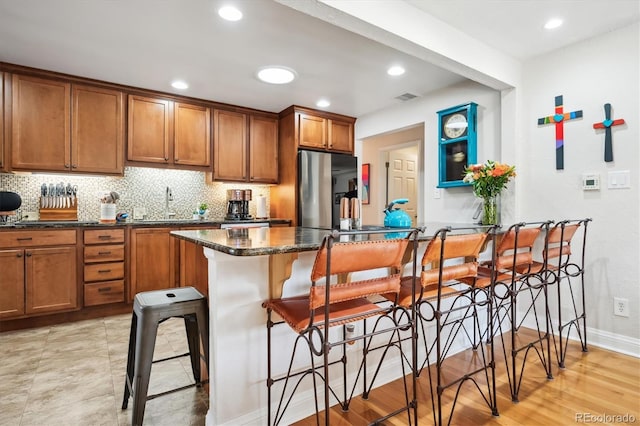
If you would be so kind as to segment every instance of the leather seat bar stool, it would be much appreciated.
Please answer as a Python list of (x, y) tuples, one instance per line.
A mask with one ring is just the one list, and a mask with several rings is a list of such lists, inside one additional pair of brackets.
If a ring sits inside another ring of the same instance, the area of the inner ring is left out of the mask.
[[(347, 411), (356, 389), (362, 382), (366, 361), (366, 350), (355, 371), (347, 372), (347, 359), (359, 355), (355, 350), (347, 350), (347, 345), (359, 341), (366, 346), (374, 336), (388, 342), (388, 346), (401, 350), (400, 331), (414, 330), (413, 316), (410, 311), (395, 304), (380, 306), (369, 299), (388, 293), (399, 293), (402, 263), (407, 247), (417, 247), (414, 229), (399, 229), (388, 235), (388, 231), (335, 231), (325, 237), (317, 253), (311, 273), (309, 294), (267, 300), (263, 304), (267, 311), (267, 375), (268, 425), (290, 422), (285, 416), (286, 409), (294, 404), (295, 392), (311, 384), (315, 400), (316, 423), (321, 424), (321, 415), (324, 414), (324, 425), (330, 425), (331, 401), (335, 400), (343, 411)], [(371, 414), (379, 417), (373, 420), (376, 424), (396, 415), (406, 414), (408, 423), (417, 424), (417, 405), (415, 376), (405, 370), (405, 362), (399, 361), (398, 368), (404, 380), (405, 405), (382, 415), (371, 410)], [(274, 375), (274, 335), (283, 337), (283, 333), (273, 331), (274, 326), (285, 323), (293, 331), (290, 360), (282, 368), (289, 368), (284, 374)], [(361, 327), (365, 332), (347, 335), (346, 325), (359, 322), (367, 318), (376, 321), (372, 328)], [(319, 391), (324, 393), (324, 410), (318, 397)], [(272, 396), (278, 390), (278, 402), (272, 406)], [(343, 380), (331, 380), (333, 376), (340, 372)], [(363, 399), (369, 398), (366, 382)], [(335, 348), (339, 357), (331, 357)], [(284, 321), (273, 321), (276, 315)], [(307, 376), (310, 380), (301, 385)], [(405, 356), (399, 353), (400, 360)]]
[[(429, 242), (422, 257), (418, 280), (411, 281), (410, 277), (403, 277), (398, 303), (402, 306), (409, 306), (415, 300), (417, 320), (417, 334), (424, 352), (424, 360), (416, 364), (416, 375), (420, 374), (423, 368), (427, 367), (430, 384), (434, 425), (451, 424), (461, 387), (470, 381), (494, 416), (498, 416), (493, 347), (490, 340), (486, 345), (473, 344), (474, 362), (462, 367), (446, 360), (455, 345), (472, 343), (481, 340), (477, 334), (480, 329), (479, 311), (486, 310), (489, 316), (492, 311), (491, 285), (476, 289), (474, 282), (477, 276), (479, 252), (484, 249), (489, 235), (495, 232), (495, 226), (469, 228), (443, 228), (438, 230)], [(444, 403), (445, 393), (448, 389), (453, 389), (453, 400), (449, 410)], [(434, 337), (427, 328), (428, 324), (435, 325)], [(447, 422), (445, 408), (449, 413)]]
[[(557, 286), (557, 317), (556, 322), (558, 335), (553, 334), (555, 351), (559, 367), (564, 368), (567, 349), (567, 341), (573, 328), (578, 338), (583, 352), (588, 352), (587, 341), (584, 271), (587, 226), (591, 218), (575, 220), (562, 220), (549, 229), (547, 236), (547, 242), (542, 252), (543, 262), (534, 262), (534, 268), (546, 268), (548, 276), (547, 281)], [(575, 235), (582, 230), (581, 253), (574, 257), (571, 243)], [(562, 298), (570, 298), (570, 303), (563, 303), (570, 308), (564, 308), (567, 318), (563, 314), (563, 305)]]
[[(496, 251), (495, 263), (492, 269), (480, 267), (477, 283), (480, 287), (493, 276), (494, 288), (493, 294), (495, 309), (491, 320), (497, 324), (493, 326), (493, 330), (500, 335), (512, 401), (517, 402), (524, 372), (530, 353), (534, 353), (540, 361), (547, 379), (553, 379), (551, 368), (550, 320), (548, 313), (548, 286), (551, 282), (547, 273), (546, 263), (535, 262), (533, 258), (533, 248), (542, 231), (548, 231), (551, 221), (542, 222), (518, 223), (511, 226), (500, 237)], [(533, 329), (531, 333), (519, 332), (523, 325)], [(545, 237), (545, 248), (548, 241)]]
[[(127, 368), (122, 409), (127, 409), (129, 397), (133, 396), (133, 404), (132, 425), (142, 425), (146, 402), (151, 399), (194, 386), (202, 384), (200, 365), (200, 341), (202, 344), (207, 371), (209, 369), (208, 320), (207, 298), (191, 286), (170, 289), (144, 292), (135, 294), (128, 351)], [(160, 323), (175, 317), (183, 317), (185, 325), (189, 352), (179, 356), (190, 356), (195, 383), (153, 395), (148, 395), (148, 391), (152, 364), (176, 358), (176, 356), (153, 361), (153, 355), (158, 327)]]

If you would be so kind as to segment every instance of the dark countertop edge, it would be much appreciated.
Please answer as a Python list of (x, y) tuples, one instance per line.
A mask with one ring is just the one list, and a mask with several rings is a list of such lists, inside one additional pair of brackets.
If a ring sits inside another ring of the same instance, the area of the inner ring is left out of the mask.
[(171, 235), (176, 238), (184, 240), (194, 244), (209, 248), (216, 251), (227, 254), (240, 257), (245, 256), (256, 256), (278, 254), (294, 253), (319, 250), (320, 244), (299, 244), (279, 247), (257, 248), (242, 248), (234, 247), (234, 248), (201, 240), (195, 240), (192, 238), (183, 236), (178, 234), (172, 233)]
[(273, 225), (284, 224), (290, 224), (292, 220), (275, 218), (273, 219), (257, 219), (245, 221), (221, 220), (161, 220), (139, 221), (128, 222), (106, 223), (83, 221), (78, 221), (76, 224), (69, 221), (61, 221), (61, 223), (47, 222), (49, 223), (39, 223), (35, 220), (34, 223), (24, 224), (24, 223), (0, 225), (0, 231), (4, 229), (9, 230), (15, 230), (49, 228), (75, 228), (98, 227), (123, 227), (127, 226), (138, 227), (174, 227), (200, 225), (204, 226), (211, 225), (218, 225), (232, 223), (244, 224), (255, 223), (262, 223), (267, 222)]

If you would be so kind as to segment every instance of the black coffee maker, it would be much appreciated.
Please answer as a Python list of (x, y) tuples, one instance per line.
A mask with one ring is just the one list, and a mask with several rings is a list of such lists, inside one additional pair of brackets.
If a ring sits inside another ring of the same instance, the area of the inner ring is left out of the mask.
[(252, 218), (249, 212), (249, 202), (252, 197), (252, 191), (250, 190), (230, 189), (232, 190), (227, 190), (227, 214), (225, 218), (228, 220), (248, 220)]

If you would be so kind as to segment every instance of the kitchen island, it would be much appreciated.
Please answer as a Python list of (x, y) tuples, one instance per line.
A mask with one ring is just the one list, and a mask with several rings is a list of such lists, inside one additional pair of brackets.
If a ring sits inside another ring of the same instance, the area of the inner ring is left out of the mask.
[[(266, 370), (266, 313), (260, 304), (270, 297), (285, 297), (308, 293), (310, 271), (322, 239), (331, 231), (306, 228), (272, 228), (228, 229), (224, 230), (208, 229), (170, 232), (174, 237), (203, 246), (208, 263), (210, 356), (210, 403), (206, 425), (266, 424), (267, 403)], [(291, 405), (283, 422), (288, 424), (314, 413), (313, 391), (308, 387), (303, 388)], [(293, 342), (295, 335), (285, 326), (273, 328), (278, 343), (278, 352), (274, 357), (274, 374), (286, 371), (290, 349), (287, 343)], [(395, 369), (390, 362), (389, 367), (381, 373), (379, 384), (396, 379)], [(421, 239), (426, 240), (438, 229), (447, 224), (428, 224)], [(358, 345), (352, 345), (353, 356), (359, 356)], [(398, 236), (392, 229), (386, 236)]]

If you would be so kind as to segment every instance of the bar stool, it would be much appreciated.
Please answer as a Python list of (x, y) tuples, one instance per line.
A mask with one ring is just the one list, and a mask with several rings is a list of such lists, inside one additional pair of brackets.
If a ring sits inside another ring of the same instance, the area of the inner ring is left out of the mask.
[[(373, 336), (388, 336), (388, 347), (401, 349), (399, 330), (414, 330), (413, 316), (408, 310), (395, 304), (381, 306), (368, 299), (386, 293), (397, 293), (400, 286), (402, 260), (411, 240), (415, 240), (416, 230), (396, 230), (386, 238), (382, 231), (362, 231), (334, 232), (325, 237), (317, 253), (311, 273), (310, 292), (306, 295), (267, 300), (262, 304), (267, 311), (267, 335), (268, 357), (267, 378), (268, 400), (268, 425), (287, 422), (284, 416), (302, 382), (306, 377), (311, 376), (315, 401), (316, 421), (320, 425), (320, 404), (318, 398), (318, 387), (324, 388), (324, 424), (330, 424), (330, 404), (332, 397), (339, 403), (343, 411), (347, 411), (366, 364), (366, 354), (361, 361), (354, 377), (347, 373), (348, 344), (362, 339), (367, 345)], [(285, 323), (297, 334), (286, 373), (278, 377), (273, 377), (273, 326)], [(400, 361), (405, 392), (405, 405), (377, 419), (376, 423), (405, 412), (409, 423), (417, 424), (417, 406), (415, 378), (411, 389), (408, 388), (404, 361)], [(373, 328), (354, 335), (347, 335), (346, 324), (358, 322), (367, 318), (378, 318)], [(297, 345), (306, 346), (310, 366), (296, 366), (296, 352), (302, 354)], [(330, 379), (330, 367), (335, 364), (342, 366), (342, 380), (337, 387)], [(277, 407), (273, 411), (272, 402), (273, 386), (283, 381)], [(329, 357), (331, 350), (337, 347), (342, 349), (338, 359), (331, 361)], [(283, 318), (282, 322), (273, 322), (274, 313)], [(331, 328), (341, 326), (342, 333), (331, 332)], [(362, 279), (351, 279), (357, 271)], [(338, 396), (338, 388), (343, 388), (342, 396)], [(368, 398), (368, 391), (364, 390), (364, 399)], [(350, 376), (353, 380), (352, 385), (348, 381)], [(346, 280), (338, 279), (349, 276)], [(318, 386), (318, 380), (323, 382)]]
[[(127, 409), (129, 397), (133, 396), (133, 404), (132, 425), (142, 425), (146, 402), (154, 398), (201, 384), (200, 355), (200, 339), (202, 343), (207, 370), (209, 366), (208, 320), (207, 298), (191, 286), (172, 289), (142, 292), (135, 295), (128, 352), (127, 368), (122, 409)], [(154, 395), (147, 395), (152, 364), (183, 356), (190, 356), (195, 383)], [(153, 357), (158, 325), (172, 317), (183, 317), (185, 323), (189, 352), (185, 354), (153, 361)]]
[[(547, 281), (551, 284), (557, 284), (557, 315), (558, 341), (556, 345), (556, 337), (552, 330), (557, 361), (560, 368), (564, 368), (567, 349), (567, 342), (572, 329), (575, 330), (583, 352), (588, 352), (587, 339), (584, 276), (584, 267), (587, 227), (592, 218), (575, 220), (564, 220), (559, 222), (548, 231), (546, 244), (542, 251), (543, 262), (534, 262), (534, 268), (546, 268), (548, 276)], [(582, 228), (582, 241), (581, 254), (578, 259), (572, 258), (572, 249), (571, 242), (574, 237)], [(569, 319), (563, 319), (562, 297), (563, 291), (570, 298)], [(572, 281), (578, 277), (579, 282)]]
[[(546, 262), (541, 263), (533, 261), (533, 247), (542, 230), (547, 231), (552, 221), (541, 222), (519, 223), (510, 226), (502, 236), (496, 250), (495, 262), (492, 266), (493, 272), (486, 268), (480, 267), (478, 283), (489, 279), (493, 273), (494, 289), (493, 295), (495, 308), (490, 320), (496, 324), (492, 328), (501, 338), (503, 351), (512, 401), (517, 402), (519, 398), (519, 391), (528, 356), (532, 351), (539, 358), (547, 379), (553, 379), (551, 369), (550, 320), (548, 314), (548, 285), (553, 282), (547, 272)], [(527, 340), (518, 332), (525, 322), (534, 327), (535, 336)], [(538, 300), (545, 305), (541, 308), (537, 305)], [(545, 248), (547, 245), (547, 238), (545, 238)], [(522, 359), (517, 358), (522, 354)]]

